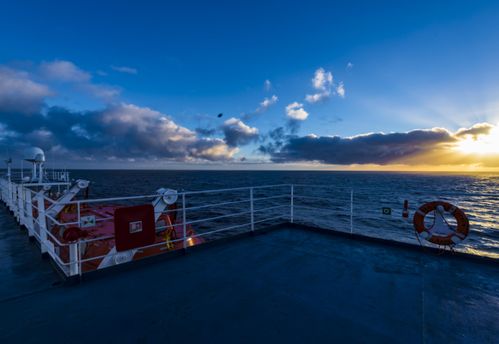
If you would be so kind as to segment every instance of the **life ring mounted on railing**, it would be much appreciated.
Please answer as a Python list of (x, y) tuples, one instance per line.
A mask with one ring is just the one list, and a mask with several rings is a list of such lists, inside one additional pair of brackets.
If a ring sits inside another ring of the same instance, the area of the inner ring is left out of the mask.
[[(469, 221), (463, 210), (449, 203), (441, 201), (436, 201), (423, 204), (414, 214), (413, 223), (418, 236), (434, 244), (444, 246), (453, 246), (459, 243), (465, 239), (469, 233)], [(425, 217), (432, 212), (434, 213), (434, 219), (433, 223), (429, 228), (425, 227)], [(446, 213), (452, 215), (458, 224), (454, 226), (447, 222), (444, 216)]]

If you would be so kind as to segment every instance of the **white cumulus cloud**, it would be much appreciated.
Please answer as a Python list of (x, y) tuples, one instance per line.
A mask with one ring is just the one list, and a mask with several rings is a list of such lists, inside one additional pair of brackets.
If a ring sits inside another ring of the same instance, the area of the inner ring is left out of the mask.
[(294, 102), (286, 106), (286, 114), (290, 119), (299, 121), (303, 121), (307, 119), (309, 115), (304, 109), (303, 104), (296, 102)]
[(326, 90), (332, 86), (333, 82), (333, 77), (332, 73), (322, 68), (318, 68), (315, 72), (314, 76), (312, 80), (313, 87), (318, 90)]
[(345, 89), (342, 81), (337, 85), (335, 84), (333, 74), (321, 67), (316, 70), (312, 79), (312, 85), (316, 92), (312, 94), (306, 94), (305, 100), (310, 103), (315, 103), (323, 101), (331, 97), (332, 96), (337, 95), (343, 98), (345, 95)]

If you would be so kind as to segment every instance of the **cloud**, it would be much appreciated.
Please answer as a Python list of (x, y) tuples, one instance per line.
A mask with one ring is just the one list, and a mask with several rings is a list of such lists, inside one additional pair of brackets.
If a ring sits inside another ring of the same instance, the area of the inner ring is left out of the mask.
[[(179, 161), (189, 161), (206, 160), (210, 161), (231, 160), (238, 151), (237, 144), (244, 144), (259, 134), (258, 130), (247, 126), (241, 122), (229, 121), (226, 125), (226, 139), (200, 137), (197, 133), (175, 123), (169, 116), (149, 108), (126, 103), (118, 103), (114, 101), (119, 94), (118, 88), (91, 82), (91, 75), (70, 62), (57, 60), (52, 62), (43, 62), (37, 69), (38, 75), (32, 75), (24, 71), (16, 70), (0, 66), (0, 140), (11, 138), (10, 142), (12, 146), (22, 147), (35, 144), (57, 155), (64, 154), (67, 159), (79, 160), (84, 159), (122, 159), (127, 162), (131, 159), (169, 159)], [(101, 110), (91, 111), (73, 111), (60, 107), (47, 107), (45, 101), (52, 93), (47, 85), (33, 80), (42, 79), (45, 83), (60, 82), (73, 86), (76, 91), (85, 92), (109, 101)]]
[(415, 130), (405, 133), (373, 133), (344, 138), (337, 136), (317, 136), (313, 134), (301, 137), (290, 137), (280, 150), (272, 153), (271, 157), (274, 162), (310, 161), (330, 164), (348, 165), (353, 164), (377, 164), (381, 165), (403, 161), (415, 155), (430, 151), (438, 145), (454, 142), (455, 138), (449, 131), (440, 128), (425, 130)]
[(306, 95), (305, 100), (310, 103), (315, 103), (323, 101), (329, 98), (334, 95), (338, 95), (341, 97), (345, 97), (345, 89), (342, 81), (337, 86), (334, 82), (333, 74), (321, 67), (316, 70), (312, 79), (312, 86), (317, 92), (310, 94)]
[(460, 137), (469, 136), (473, 137), (475, 140), (478, 136), (482, 135), (486, 135), (490, 133), (494, 127), (494, 126), (488, 123), (478, 123), (469, 128), (463, 128), (459, 129), (456, 133), (456, 136)]
[(303, 104), (296, 102), (294, 102), (286, 106), (286, 114), (289, 119), (297, 121), (303, 121), (307, 119), (309, 115), (304, 109)]
[(265, 97), (263, 101), (261, 102), (259, 107), (256, 110), (257, 113), (265, 112), (267, 109), (278, 101), (278, 97), (275, 95), (273, 95), (269, 98)]
[(259, 145), (258, 151), (264, 154), (272, 155), (280, 149), (286, 142), (291, 136), (290, 136), (285, 127), (278, 127), (278, 128), (271, 130), (264, 139), (265, 144)]
[(41, 75), (48, 79), (66, 82), (86, 82), (90, 81), (91, 77), (89, 73), (84, 71), (78, 67), (73, 63), (69, 61), (59, 60), (48, 62), (41, 62), (40, 69)]
[(331, 95), (331, 91), (323, 91), (323, 92), (307, 95), (306, 96), (305, 100), (310, 103), (316, 103), (324, 100), (330, 97)]
[(407, 132), (383, 133), (370, 133), (351, 137), (307, 135), (303, 136), (290, 135), (281, 127), (279, 131), (271, 132), (265, 145), (260, 146), (259, 151), (270, 156), (271, 160), (278, 163), (299, 162), (314, 162), (337, 165), (368, 164), (384, 165), (393, 164), (418, 165), (463, 165), (472, 164), (495, 167), (499, 166), (498, 154), (486, 156), (465, 154), (457, 149), (462, 142), (470, 135), (486, 135), (497, 128), (487, 123), (480, 123), (468, 128), (461, 129), (453, 133), (444, 128), (418, 129)]
[(196, 133), (197, 133), (202, 136), (212, 136), (216, 134), (217, 130), (212, 128), (201, 128), (197, 127), (199, 128), (195, 128)]
[(92, 83), (92, 76), (90, 73), (83, 70), (70, 61), (62, 60), (56, 60), (49, 62), (42, 62), (39, 67), (39, 77), (43, 79), (47, 82), (58, 82), (70, 84), (77, 90), (83, 92), (107, 102), (114, 102), (121, 92), (121, 91), (118, 87), (101, 84)]
[(95, 97), (103, 100), (106, 102), (113, 102), (121, 93), (121, 89), (117, 87), (105, 85), (88, 83), (86, 84), (79, 85), (80, 89), (85, 92)]
[(122, 73), (130, 74), (134, 75), (138, 74), (138, 73), (137, 69), (131, 67), (123, 66), (116, 66), (112, 65), (111, 68), (112, 69), (115, 71)]
[(328, 72), (323, 69), (324, 68), (320, 68), (315, 71), (314, 77), (312, 80), (313, 87), (318, 90), (326, 90), (332, 86), (333, 82), (333, 76), (331, 72)]
[(259, 105), (257, 109), (253, 112), (246, 113), (241, 116), (242, 120), (247, 121), (253, 118), (253, 117), (266, 111), (273, 105), (278, 102), (279, 98), (275, 95), (272, 95), (270, 98), (266, 97), (264, 99)]
[(336, 93), (342, 98), (346, 97), (345, 96), (345, 90), (343, 82), (340, 82), (336, 88)]
[(258, 139), (259, 133), (258, 129), (247, 125), (239, 119), (234, 118), (230, 118), (223, 123), (222, 129), (225, 138), (224, 139), (227, 144), (231, 147), (235, 147), (241, 145), (245, 145)]
[(16, 133), (17, 138), (11, 145), (23, 146), (35, 144), (48, 151), (56, 150), (54, 154), (64, 154), (65, 158), (72, 160), (88, 159), (92, 160), (115, 159), (168, 159), (178, 161), (193, 161), (197, 160), (220, 161), (231, 160), (237, 151), (237, 147), (230, 147), (222, 139), (207, 139), (198, 137), (196, 133), (175, 123), (170, 117), (152, 109), (131, 104), (122, 103), (117, 105), (111, 105), (99, 111), (89, 111), (77, 112), (57, 107), (50, 108), (43, 114), (39, 113), (28, 118), (24, 115), (10, 116), (0, 113), (0, 122), (11, 132)]
[(193, 157), (193, 158), (211, 161), (224, 161), (229, 160), (240, 150), (236, 147), (231, 147), (226, 144), (223, 140), (214, 138), (216, 139), (203, 139), (197, 140), (189, 151), (189, 157)]
[(272, 90), (272, 84), (270, 80), (266, 79), (264, 82), (264, 89), (265, 91), (269, 91)]
[(28, 73), (23, 71), (19, 71), (4, 67), (0, 67), (0, 112), (9, 112), (16, 113), (16, 112), (24, 114), (34, 113), (39, 112), (45, 101), (45, 98), (53, 95), (52, 91), (46, 85), (33, 81)]

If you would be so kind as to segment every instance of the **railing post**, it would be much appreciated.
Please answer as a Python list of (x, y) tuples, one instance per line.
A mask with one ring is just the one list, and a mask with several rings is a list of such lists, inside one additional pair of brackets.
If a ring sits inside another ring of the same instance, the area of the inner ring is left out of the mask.
[(80, 201), (77, 201), (77, 215), (78, 227), (81, 227), (81, 212)]
[(11, 204), (13, 196), (12, 186), (12, 182), (10, 180), (10, 176), (9, 179), (7, 190), (8, 196), (6, 202), (8, 206), (9, 209), (12, 210), (12, 206)]
[(82, 273), (82, 256), (83, 258), (82, 249), (81, 240), (78, 240), (78, 272), (81, 279)]
[(250, 208), (251, 226), (251, 231), (254, 231), (254, 208), (253, 191), (253, 187), (251, 187), (250, 190)]
[(24, 195), (23, 188), (22, 184), (19, 184), (17, 188), (18, 192), (17, 191), (18, 197), (18, 219), (19, 223), (21, 226), (24, 225)]
[(13, 194), (12, 199), (12, 210), (17, 220), (18, 217), (18, 211), (17, 194), (17, 185), (15, 184), (13, 184), (12, 191)]
[(351, 189), (350, 194), (350, 232), (352, 235), (353, 231), (353, 189)]
[(44, 196), (42, 192), (39, 192), (37, 196), (38, 216), (37, 221), (38, 219), (39, 233), (40, 239), (41, 253), (43, 254), (47, 252), (47, 234), (45, 211), (45, 207)]
[(78, 253), (78, 242), (74, 242), (69, 245), (69, 262), (70, 260), (69, 272), (70, 276), (73, 276), (79, 274), (78, 269), (79, 260), (78, 259), (79, 254)]
[(26, 209), (27, 212), (26, 217), (26, 224), (25, 224), (28, 230), (28, 235), (30, 238), (33, 237), (34, 222), (33, 221), (33, 212), (32, 201), (31, 190), (28, 188), (25, 189)]
[(290, 204), (290, 222), (293, 223), (294, 221), (294, 186), (292, 183), (291, 188), (290, 199), (291, 197)]
[(186, 208), (185, 193), (182, 193), (182, 214), (183, 232), (183, 245), (184, 251), (187, 247), (187, 243), (186, 232), (187, 229), (186, 224)]

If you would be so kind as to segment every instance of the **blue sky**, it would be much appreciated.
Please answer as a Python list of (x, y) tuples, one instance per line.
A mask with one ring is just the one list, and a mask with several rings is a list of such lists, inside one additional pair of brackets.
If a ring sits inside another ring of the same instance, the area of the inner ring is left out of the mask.
[[(493, 1), (445, 2), (402, 1), (374, 2), (255, 2), (187, 2), (177, 3), (97, 1), (67, 2), (12, 1), (1, 5), (0, 18), (0, 64), (9, 70), (30, 73), (25, 77), (51, 90), (43, 95), (42, 114), (54, 105), (73, 111), (97, 111), (122, 104), (151, 109), (169, 117), (175, 124), (193, 131), (197, 128), (217, 130), (210, 139), (228, 140), (223, 129), (230, 118), (240, 119), (246, 127), (258, 129), (258, 137), (249, 135), (218, 164), (225, 167), (241, 160), (270, 166), (278, 161), (295, 164), (320, 163), (336, 165), (336, 159), (320, 159), (300, 153), (288, 145), (290, 138), (301, 138), (311, 134), (321, 137), (336, 135), (342, 139), (368, 133), (404, 133), (417, 129), (446, 128), (452, 135), (461, 128), (469, 128), (479, 123), (488, 123), (495, 127), (499, 122), (499, 44), (499, 4)], [(60, 61), (68, 62), (88, 77), (69, 82), (40, 71), (44, 65)], [(268, 145), (269, 133), (279, 127), (285, 127), (284, 143), (265, 156), (259, 147)], [(407, 150), (404, 159), (363, 161), (358, 164), (405, 164), (422, 150), (417, 147)], [(196, 155), (193, 159), (155, 152), (147, 157), (172, 159), (178, 164), (206, 164)], [(309, 116), (304, 120), (290, 119), (285, 108), (296, 101)], [(84, 153), (94, 162), (116, 157), (120, 161), (127, 156), (113, 153), (100, 156), (93, 150)], [(314, 87), (312, 79), (317, 71), (333, 80)], [(278, 98), (267, 109), (254, 113), (264, 99)], [(96, 96), (96, 88), (113, 90), (117, 94), (111, 97)], [(13, 123), (3, 126), (6, 131), (23, 133)], [(285, 149), (301, 159), (282, 159)], [(306, 95), (321, 95), (318, 102), (307, 101)], [(51, 131), (50, 124), (40, 122), (45, 131)], [(140, 160), (140, 150), (130, 159)], [(271, 87), (265, 87), (265, 80), (270, 80)], [(63, 146), (63, 139), (58, 139), (56, 144)], [(46, 148), (55, 142), (46, 142)]]

